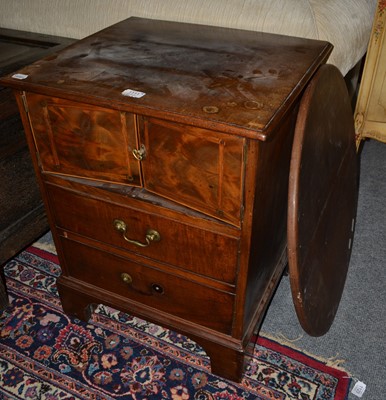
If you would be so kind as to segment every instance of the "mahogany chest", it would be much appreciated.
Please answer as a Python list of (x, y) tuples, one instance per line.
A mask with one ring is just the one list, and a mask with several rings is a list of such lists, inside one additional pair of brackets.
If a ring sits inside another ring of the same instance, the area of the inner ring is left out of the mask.
[(254, 32), (134, 18), (129, 18), (80, 41), (3, 79), (2, 83), (14, 88), (63, 272), (57, 283), (64, 311), (87, 320), (95, 304), (103, 303), (181, 332), (200, 343), (211, 358), (212, 372), (234, 380), (240, 380), (250, 338), (260, 323), (286, 264), (287, 201), (292, 143), (302, 95), (333, 47), (325, 42)]

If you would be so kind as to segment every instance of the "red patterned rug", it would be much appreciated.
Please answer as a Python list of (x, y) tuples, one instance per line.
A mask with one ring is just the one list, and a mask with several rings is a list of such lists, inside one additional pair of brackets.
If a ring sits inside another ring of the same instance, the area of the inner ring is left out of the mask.
[(240, 385), (210, 374), (210, 363), (203, 350), (188, 338), (145, 321), (100, 305), (88, 324), (68, 317), (62, 311), (56, 288), (56, 277), (61, 273), (56, 255), (36, 247), (31, 247), (7, 264), (5, 269), (11, 304), (0, 316), (0, 399), (31, 399), (52, 400), (85, 399), (105, 400), (112, 399), (134, 399), (211, 400), (224, 399), (235, 400), (242, 399), (287, 400), (291, 399), (312, 400), (346, 399), (350, 380), (344, 372), (328, 366), (313, 358), (263, 337), (257, 339), (253, 356)]

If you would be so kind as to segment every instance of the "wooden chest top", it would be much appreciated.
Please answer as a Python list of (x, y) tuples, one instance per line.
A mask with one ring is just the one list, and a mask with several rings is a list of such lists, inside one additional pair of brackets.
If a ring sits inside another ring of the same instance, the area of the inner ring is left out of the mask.
[[(333, 47), (329, 43), (264, 33), (136, 18), (129, 18), (78, 42), (55, 55), (50, 56), (21, 70), (27, 77), (21, 80), (11, 77), (3, 78), (3, 83), (19, 89), (112, 107), (152, 116), (166, 115), (171, 119), (207, 128), (215, 128), (227, 132), (264, 140), (305, 86), (321, 62), (326, 60)], [(121, 93), (127, 89), (134, 91), (125, 96)], [(138, 92), (144, 93), (143, 97), (134, 97)]]

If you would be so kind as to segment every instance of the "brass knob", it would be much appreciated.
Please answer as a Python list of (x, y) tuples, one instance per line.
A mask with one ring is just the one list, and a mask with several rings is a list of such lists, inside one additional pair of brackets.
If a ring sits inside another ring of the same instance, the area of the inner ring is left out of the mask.
[(133, 280), (131, 276), (127, 273), (122, 273), (121, 276), (122, 281), (126, 284), (130, 285), (131, 284)]

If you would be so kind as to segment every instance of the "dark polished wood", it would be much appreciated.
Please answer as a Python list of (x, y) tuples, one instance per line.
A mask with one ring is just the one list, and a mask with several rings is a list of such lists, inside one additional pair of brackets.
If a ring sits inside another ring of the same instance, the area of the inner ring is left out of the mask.
[[(104, 107), (137, 112), (141, 115), (150, 115), (206, 128), (229, 132), (256, 139), (266, 139), (301, 92), (304, 86), (323, 60), (331, 53), (332, 46), (325, 42), (242, 30), (185, 24), (136, 18), (130, 18), (82, 40), (53, 56), (48, 57), (20, 70), (29, 77), (21, 81), (8, 76), (2, 82), (18, 89), (39, 93)], [(146, 93), (142, 98), (134, 98), (121, 95), (126, 88)]]
[[(0, 86), (0, 234), (0, 258), (1, 274), (4, 283), (2, 268), (3, 264), (49, 229), (45, 211), (40, 195), (17, 106), (12, 91), (4, 86)], [(61, 48), (74, 41), (69, 39), (33, 33), (0, 28), (0, 76), (9, 73)], [(6, 305), (7, 301), (5, 287), (0, 289), (0, 308)]]
[[(203, 346), (211, 358), (212, 372), (233, 380), (241, 379), (250, 339), (260, 324), (286, 263), (286, 216), (291, 148), (298, 109), (304, 89), (331, 52), (331, 45), (324, 42), (254, 32), (134, 18), (130, 18), (80, 41), (58, 53), (20, 70), (26, 77), (20, 80), (8, 75), (0, 81), (15, 90), (63, 272), (57, 283), (65, 312), (87, 320), (95, 304), (104, 303), (188, 335)], [(132, 98), (121, 93), (131, 89)]]
[(355, 224), (358, 186), (357, 163), (354, 128), (350, 100), (342, 75), (337, 68), (331, 65), (322, 65), (308, 86), (302, 99), (298, 115), (292, 152), (289, 193), (288, 230), (288, 251), (290, 278), (294, 303), (301, 324), (305, 331), (311, 335), (318, 336), (325, 334), (329, 329), (336, 314), (343, 290), (349, 264)]

